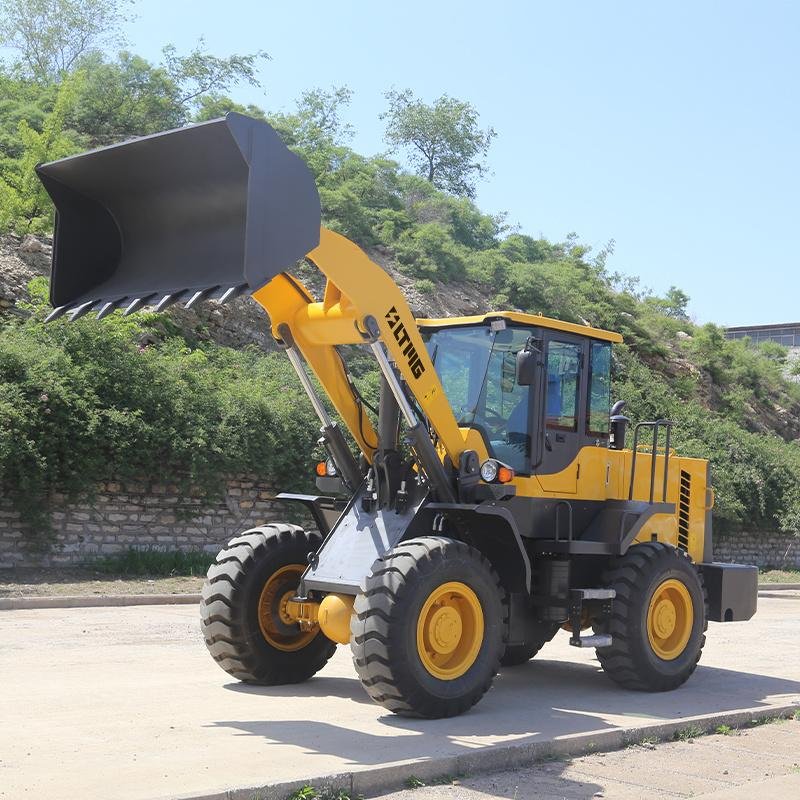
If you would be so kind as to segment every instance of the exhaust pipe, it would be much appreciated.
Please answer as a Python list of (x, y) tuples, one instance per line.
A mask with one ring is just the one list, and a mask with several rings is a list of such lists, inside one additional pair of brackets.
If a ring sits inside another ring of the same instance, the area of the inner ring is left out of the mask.
[(265, 122), (231, 112), (225, 118), (140, 138), (38, 166), (36, 170), (56, 209), (50, 300), (55, 309), (47, 320), (69, 313), (72, 320), (94, 309), (100, 318), (121, 307), (129, 313), (150, 304), (159, 311), (181, 300), (189, 306), (206, 299), (228, 300), (241, 293), (256, 291), (319, 245), (320, 203), (314, 179), (306, 164), (285, 146), (275, 131)]

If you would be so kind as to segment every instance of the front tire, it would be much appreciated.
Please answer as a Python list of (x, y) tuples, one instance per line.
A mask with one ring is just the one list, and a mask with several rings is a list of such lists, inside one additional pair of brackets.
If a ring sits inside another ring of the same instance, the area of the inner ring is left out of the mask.
[(685, 552), (662, 543), (653, 542), (635, 545), (623, 556), (615, 560), (603, 577), (603, 585), (616, 590), (611, 619), (595, 626), (595, 632), (612, 634), (612, 646), (595, 650), (602, 668), (612, 680), (627, 689), (655, 692), (672, 690), (683, 684), (695, 670), (704, 646), (707, 621), (704, 586), (701, 575)]
[(421, 537), (403, 542), (374, 564), (366, 583), (366, 591), (356, 598), (351, 625), (351, 648), (356, 671), (370, 698), (399, 715), (432, 718), (449, 717), (463, 713), (477, 702), (490, 687), (497, 672), (502, 651), (503, 615), (499, 581), (490, 564), (478, 551), (459, 541), (440, 537)]
[(336, 646), (316, 628), (305, 632), (287, 616), (282, 606), (295, 592), (309, 554), (319, 548), (323, 537), (293, 525), (271, 525), (250, 530), (231, 540), (209, 569), (203, 589), (200, 609), (202, 630), (209, 653), (224, 671), (241, 681), (266, 685), (290, 684), (305, 681), (321, 669), (335, 652)]

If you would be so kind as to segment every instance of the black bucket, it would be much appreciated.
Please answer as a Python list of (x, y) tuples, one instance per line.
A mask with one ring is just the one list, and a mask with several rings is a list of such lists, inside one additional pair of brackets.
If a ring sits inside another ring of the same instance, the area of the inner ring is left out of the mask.
[(104, 315), (116, 308), (155, 304), (159, 309), (181, 300), (188, 302), (209, 298), (226, 299), (244, 291), (255, 291), (318, 245), (321, 218), (319, 198), (313, 176), (301, 159), (290, 151), (267, 123), (232, 112), (223, 119), (145, 137), (38, 166), (37, 173), (56, 207), (50, 302), (58, 308), (51, 318), (70, 311), (75, 317), (94, 309)]

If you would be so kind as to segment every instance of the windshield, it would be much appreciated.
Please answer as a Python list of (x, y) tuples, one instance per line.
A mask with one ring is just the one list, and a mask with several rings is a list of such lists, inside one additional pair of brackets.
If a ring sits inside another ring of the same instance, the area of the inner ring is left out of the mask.
[(515, 379), (516, 354), (523, 349), (532, 332), (530, 328), (512, 327), (494, 331), (487, 325), (455, 327), (422, 334), (451, 407), (459, 425), (474, 427), (482, 433), (490, 454), (520, 472), (526, 472), (530, 453), (529, 416), (529, 387), (517, 385)]

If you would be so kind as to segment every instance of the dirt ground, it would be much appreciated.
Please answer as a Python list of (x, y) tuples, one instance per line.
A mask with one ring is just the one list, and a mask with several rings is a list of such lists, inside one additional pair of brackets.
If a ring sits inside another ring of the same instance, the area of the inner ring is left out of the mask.
[(27, 568), (0, 572), (0, 597), (63, 596), (120, 595), (141, 594), (179, 594), (200, 592), (205, 576), (137, 577), (122, 577), (106, 574), (84, 567), (39, 569)]
[[(96, 571), (89, 567), (62, 567), (58, 568), (21, 568), (0, 572), (0, 598), (43, 596), (73, 596), (200, 593), (205, 576), (137, 577), (121, 577)], [(800, 571), (772, 570), (759, 574), (759, 583), (800, 583)]]
[(792, 570), (769, 570), (759, 574), (759, 583), (800, 583), (800, 571)]

